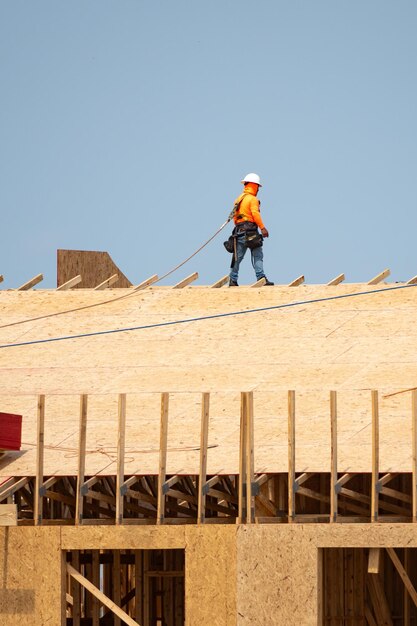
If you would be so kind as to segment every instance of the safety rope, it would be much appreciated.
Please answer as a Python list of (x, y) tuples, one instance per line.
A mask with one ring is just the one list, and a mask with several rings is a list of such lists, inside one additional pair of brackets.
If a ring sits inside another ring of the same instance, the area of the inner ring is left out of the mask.
[(73, 339), (79, 339), (102, 335), (106, 335), (124, 332), (129, 332), (156, 328), (209, 320), (241, 315), (250, 314), (313, 304), (323, 302), (362, 296), (378, 294), (407, 288), (417, 287), (417, 284), (405, 285), (399, 285), (374, 290), (370, 290), (348, 294), (343, 294), (307, 300), (298, 301), (265, 307), (214, 314), (210, 315), (156, 323), (118, 329), (114, 329), (64, 336), (0, 345), (0, 349), (33, 345)]
[[(1, 325), (0, 324), (0, 329), (16, 326), (26, 323), (33, 322), (54, 317), (106, 305), (112, 303), (120, 301), (138, 294), (143, 289), (137, 289), (132, 292), (120, 296), (95, 303), (69, 309), (62, 311), (42, 315)], [(212, 236), (193, 253), (183, 261), (152, 283), (154, 285), (158, 283), (179, 269), (195, 256), (203, 249), (222, 231), (232, 218), (234, 213), (234, 208), (228, 218)]]

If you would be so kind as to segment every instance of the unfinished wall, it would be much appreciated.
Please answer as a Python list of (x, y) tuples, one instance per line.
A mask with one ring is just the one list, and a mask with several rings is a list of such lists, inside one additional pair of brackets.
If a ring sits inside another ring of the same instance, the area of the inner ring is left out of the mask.
[(5, 626), (38, 626), (46, 624), (57, 625), (61, 623), (61, 567), (60, 528), (7, 527), (0, 529), (0, 625)]
[(306, 525), (296, 524), (292, 525), (266, 525), (238, 526), (237, 531), (237, 626), (316, 626), (322, 623), (322, 612), (320, 548), (335, 547), (417, 547), (417, 528), (410, 524), (347, 524), (339, 525), (317, 524)]

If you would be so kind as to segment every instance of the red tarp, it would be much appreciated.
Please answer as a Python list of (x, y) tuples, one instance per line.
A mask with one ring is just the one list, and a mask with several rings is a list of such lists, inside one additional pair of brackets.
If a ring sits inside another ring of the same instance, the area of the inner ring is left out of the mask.
[(0, 412), (0, 449), (7, 450), (20, 450), (21, 442), (22, 416), (13, 414)]

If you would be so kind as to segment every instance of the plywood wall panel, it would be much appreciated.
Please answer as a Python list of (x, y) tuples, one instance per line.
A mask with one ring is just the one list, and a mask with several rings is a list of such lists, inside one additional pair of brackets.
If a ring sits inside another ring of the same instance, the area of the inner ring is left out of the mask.
[(107, 252), (99, 251), (64, 250), (60, 248), (57, 252), (57, 287), (58, 287), (77, 275), (81, 275), (82, 281), (74, 288), (93, 288), (100, 284), (111, 276), (117, 273), (119, 277), (118, 281), (112, 286), (121, 288), (130, 287), (132, 284), (115, 264)]
[(194, 626), (198, 624), (203, 624), (221, 626), (236, 626), (237, 622), (236, 589), (236, 526), (209, 525), (203, 527), (190, 526), (186, 528), (186, 577), (185, 581), (186, 595), (186, 626)]
[(61, 577), (60, 528), (24, 528), (16, 527), (14, 528), (0, 529), (0, 625), (5, 626), (29, 626), (49, 624), (59, 625), (61, 621)]

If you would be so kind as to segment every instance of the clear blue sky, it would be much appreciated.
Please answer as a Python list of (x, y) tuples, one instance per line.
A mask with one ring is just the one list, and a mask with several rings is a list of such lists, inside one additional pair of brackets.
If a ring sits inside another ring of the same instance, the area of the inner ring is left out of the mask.
[[(392, 269), (391, 281), (406, 280), (417, 273), (416, 224), (417, 192), (417, 2), (413, 0), (268, 0), (166, 1), (151, 0), (0, 0), (0, 203), (2, 223), (0, 274), (6, 276), (2, 288), (14, 288), (41, 271), (46, 279), (38, 287), (55, 287), (57, 248), (106, 250), (134, 284), (155, 273), (162, 274), (194, 250), (222, 224), (241, 190), (240, 179), (251, 170), (260, 174), (264, 184), (260, 195), (264, 220), (271, 237), (265, 244), (265, 268), (269, 278), (283, 284), (304, 273), (310, 283), (325, 282), (344, 271), (348, 282), (366, 281), (387, 267)], [(230, 228), (168, 281), (172, 283), (197, 270), (200, 284), (209, 284), (227, 273), (230, 257), (221, 246)], [(254, 280), (249, 258), (244, 260), (240, 283)]]

